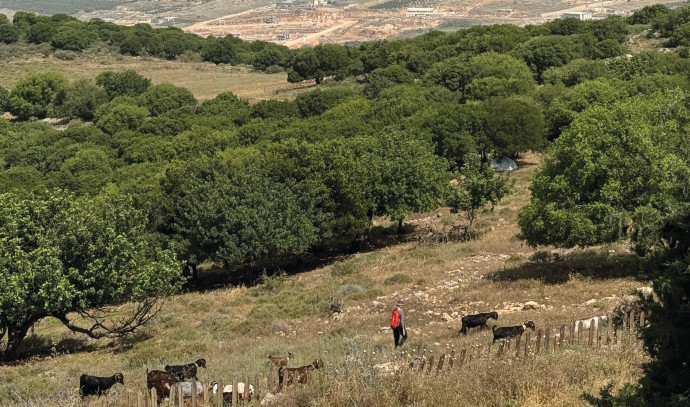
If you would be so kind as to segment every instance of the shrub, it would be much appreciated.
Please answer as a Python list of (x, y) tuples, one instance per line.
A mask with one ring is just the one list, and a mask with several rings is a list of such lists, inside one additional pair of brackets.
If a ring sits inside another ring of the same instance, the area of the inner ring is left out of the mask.
[(348, 297), (353, 294), (357, 294), (362, 292), (366, 290), (360, 285), (356, 284), (348, 284), (340, 287), (338, 294), (339, 297), (344, 298)]
[(412, 278), (407, 275), (398, 273), (389, 277), (384, 281), (384, 285), (388, 285), (405, 284), (411, 283), (413, 281)]

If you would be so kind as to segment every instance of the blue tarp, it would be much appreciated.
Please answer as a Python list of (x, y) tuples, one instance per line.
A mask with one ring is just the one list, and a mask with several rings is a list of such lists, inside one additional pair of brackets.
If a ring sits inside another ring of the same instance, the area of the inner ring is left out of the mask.
[(517, 165), (512, 159), (505, 157), (496, 157), (491, 160), (491, 166), (498, 172), (512, 171), (518, 169)]

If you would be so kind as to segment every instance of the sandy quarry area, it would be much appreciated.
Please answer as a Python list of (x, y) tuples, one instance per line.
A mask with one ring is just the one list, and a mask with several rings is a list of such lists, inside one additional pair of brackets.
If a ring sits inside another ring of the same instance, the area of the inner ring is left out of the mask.
[[(413, 36), (433, 28), (452, 29), (478, 24), (496, 24), (507, 23), (519, 25), (535, 24), (561, 17), (563, 12), (587, 11), (600, 18), (612, 15), (624, 16), (646, 5), (660, 2), (656, 0), (611, 0), (594, 2), (570, 0), (541, 1), (533, 0), (464, 0), (432, 2), (428, 0), (420, 2), (410, 2), (406, 0), (370, 0), (362, 3), (342, 5), (301, 3), (296, 0), (255, 8), (189, 25), (185, 30), (203, 36), (223, 36), (231, 34), (246, 40), (261, 40), (277, 42), (293, 48), (322, 43), (342, 43), (381, 39), (392, 39)], [(430, 14), (410, 17), (407, 12), (412, 7), (434, 9)]]
[[(648, 4), (655, 4), (657, 0), (614, 0), (594, 2), (563, 0), (541, 2), (530, 0), (501, 0), (455, 1), (414, 3), (403, 0), (372, 0), (368, 2), (337, 7), (329, 5), (303, 5), (295, 6), (283, 3), (255, 8), (189, 25), (185, 30), (202, 36), (224, 36), (230, 34), (249, 41), (256, 40), (272, 41), (294, 48), (322, 43), (342, 43), (371, 40), (409, 37), (433, 28), (450, 29), (477, 24), (500, 24), (507, 23), (520, 25), (535, 24), (559, 18), (563, 12), (584, 11), (592, 12), (596, 18), (611, 15), (625, 15)], [(433, 8), (433, 12), (423, 16), (407, 16), (408, 7), (420, 7)]]

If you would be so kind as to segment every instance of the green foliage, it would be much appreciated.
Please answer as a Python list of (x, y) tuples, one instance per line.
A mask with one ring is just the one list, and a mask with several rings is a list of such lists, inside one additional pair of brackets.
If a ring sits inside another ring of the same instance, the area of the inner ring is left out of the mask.
[(519, 153), (531, 150), (540, 150), (545, 144), (545, 127), (543, 115), (540, 106), (529, 98), (518, 96), (512, 96), (505, 98), (493, 98), (485, 103), (487, 113), (486, 130), (486, 135), (492, 146), (492, 151), (498, 155), (515, 156)]
[(624, 385), (615, 396), (611, 391), (613, 387), (611, 383), (600, 389), (599, 396), (598, 398), (590, 393), (586, 392), (581, 395), (582, 399), (591, 405), (597, 407), (643, 407), (647, 405), (639, 396), (637, 387), (630, 384)]
[(626, 90), (619, 81), (602, 79), (584, 82), (569, 89), (551, 103), (546, 114), (549, 131), (549, 138), (554, 139), (559, 136), (579, 113), (595, 105), (608, 105), (618, 101), (628, 95)]
[(108, 134), (113, 135), (123, 130), (135, 130), (142, 125), (144, 121), (150, 112), (144, 107), (139, 107), (134, 99), (123, 97), (114, 98), (111, 102), (102, 105), (97, 109), (94, 117), (96, 125), (102, 130)]
[(85, 79), (81, 79), (76, 81), (64, 89), (57, 93), (54, 103), (56, 115), (60, 117), (79, 118), (86, 121), (92, 121), (97, 108), (108, 101), (108, 95), (103, 89), (94, 85), (89, 81)]
[(6, 24), (0, 24), (0, 42), (6, 44), (10, 44), (14, 43), (18, 41), (20, 36), (20, 30), (16, 27), (12, 25)]
[(148, 87), (141, 95), (144, 104), (148, 109), (152, 116), (158, 116), (166, 112), (186, 106), (195, 107), (197, 103), (196, 99), (188, 89), (175, 86), (171, 84), (164, 83)]
[(151, 80), (140, 75), (135, 70), (127, 70), (118, 72), (110, 71), (105, 71), (98, 75), (96, 79), (96, 84), (104, 88), (110, 98), (113, 99), (119, 96), (127, 96), (134, 97), (139, 95), (146, 91), (151, 85)]
[(115, 335), (128, 332), (149, 318), (136, 318), (130, 323), (117, 320), (104, 321), (90, 329), (73, 325), (73, 318), (81, 312), (132, 301), (142, 304), (146, 313), (151, 307), (150, 298), (167, 295), (179, 287), (179, 268), (172, 253), (152, 245), (150, 238), (145, 231), (145, 215), (133, 208), (127, 198), (109, 192), (95, 199), (82, 199), (57, 191), (41, 193), (23, 197), (12, 194), (0, 194), (0, 269), (2, 338), (6, 339), (3, 360), (15, 359), (18, 347), (32, 324), (45, 317), (55, 317), (75, 329), (81, 329), (93, 336)]
[(0, 113), (7, 111), (9, 107), (9, 91), (4, 88), (4, 87), (0, 86)]
[(367, 77), (367, 83), (364, 92), (367, 97), (373, 98), (379, 95), (382, 90), (401, 84), (413, 84), (415, 79), (413, 74), (408, 70), (396, 64), (394, 64), (384, 68), (379, 68), (371, 72)]
[(384, 285), (385, 285), (408, 284), (414, 281), (412, 278), (405, 274), (402, 274), (398, 273), (389, 277), (384, 280)]
[(255, 118), (270, 119), (278, 119), (300, 117), (300, 112), (298, 106), (295, 102), (291, 101), (269, 100), (264, 100), (257, 103), (251, 107), (251, 117)]
[(14, 115), (25, 120), (32, 116), (43, 118), (47, 116), (52, 107), (53, 102), (57, 94), (67, 86), (67, 79), (60, 74), (54, 73), (47, 73), (43, 74), (36, 74), (30, 75), (21, 80), (14, 88), (10, 94), (9, 99), (9, 111)]
[(665, 16), (670, 13), (670, 9), (662, 4), (656, 4), (654, 5), (646, 6), (634, 12), (627, 20), (629, 24), (650, 24), (654, 20)]
[(491, 203), (492, 209), (512, 188), (512, 184), (505, 175), (496, 176), (493, 168), (487, 163), (482, 163), (477, 154), (470, 154), (464, 160), (464, 165), (461, 170), (457, 182), (452, 185), (447, 204), (449, 205), (453, 213), (463, 212), (468, 220), (467, 237), (472, 236), (475, 221), (480, 210), (485, 207), (487, 203)]
[(95, 36), (90, 30), (81, 27), (63, 26), (53, 35), (50, 41), (52, 47), (59, 49), (75, 51), (81, 51), (87, 48), (95, 40)]
[(523, 59), (531, 69), (537, 79), (541, 80), (542, 75), (545, 70), (550, 67), (557, 67), (562, 66), (575, 59), (581, 56), (581, 51), (576, 43), (569, 37), (550, 35), (552, 36), (542, 36), (533, 38), (518, 46), (512, 53), (516, 56)]
[(35, 24), (31, 25), (28, 31), (27, 36), (27, 40), (32, 43), (37, 44), (45, 43), (50, 42), (57, 31), (56, 25), (50, 22), (38, 22)]
[(300, 93), (295, 100), (296, 103), (302, 116), (307, 117), (319, 115), (332, 108), (342, 103), (356, 94), (354, 91), (346, 87), (336, 87), (323, 90), (319, 89), (309, 92)]
[(312, 48), (301, 48), (294, 53), (288, 74), (288, 81), (293, 82), (299, 82), (309, 79), (314, 79), (317, 84), (321, 84), (326, 76), (334, 76), (339, 80), (351, 75), (356, 75), (363, 71), (358, 48), (332, 44), (322, 44)]

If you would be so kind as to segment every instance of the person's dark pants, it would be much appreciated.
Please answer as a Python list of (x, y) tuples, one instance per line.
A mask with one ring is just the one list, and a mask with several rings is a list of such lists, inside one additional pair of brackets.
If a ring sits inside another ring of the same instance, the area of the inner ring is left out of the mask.
[(403, 344), (405, 337), (404, 339), (403, 332), (403, 328), (402, 326), (398, 326), (398, 327), (393, 329), (394, 338), (395, 342), (395, 347), (401, 346)]

